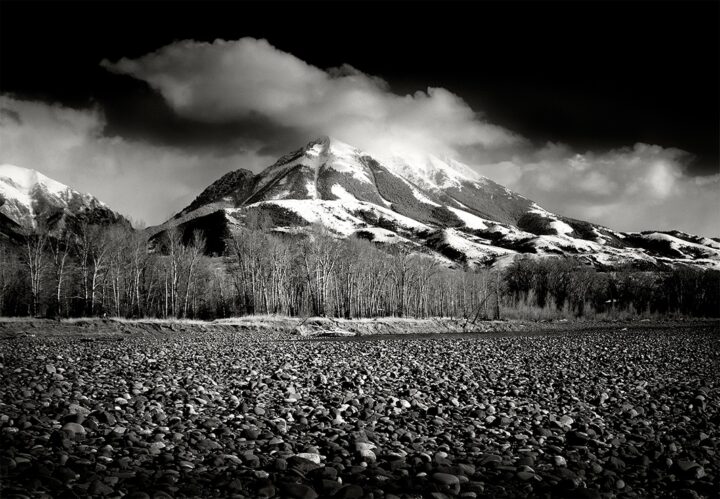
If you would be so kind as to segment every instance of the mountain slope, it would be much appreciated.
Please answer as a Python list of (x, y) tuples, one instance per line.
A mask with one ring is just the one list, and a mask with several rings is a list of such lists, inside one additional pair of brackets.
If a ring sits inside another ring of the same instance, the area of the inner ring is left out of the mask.
[(3, 163), (0, 167), (0, 233), (8, 237), (15, 237), (24, 230), (42, 227), (53, 233), (62, 229), (71, 221), (82, 221), (95, 224), (112, 224), (119, 223), (129, 225), (128, 221), (91, 195), (80, 193), (34, 170)]
[(187, 207), (166, 223), (150, 229), (156, 237), (172, 227), (179, 227), (184, 231), (204, 229), (212, 252), (222, 252), (224, 238), (237, 226), (246, 224), (260, 214), (270, 228), (278, 232), (298, 233), (311, 224), (321, 224), (340, 237), (361, 237), (385, 245), (395, 244), (406, 245), (415, 251), (433, 255), (445, 262), (468, 266), (501, 264), (520, 254), (543, 256), (571, 256), (598, 267), (615, 267), (627, 264), (642, 268), (662, 268), (682, 264), (720, 269), (720, 244), (713, 240), (680, 233), (643, 232), (624, 234), (601, 226), (551, 213), (530, 200), (478, 174), (462, 163), (433, 157), (375, 158), (349, 145), (324, 136), (283, 157), (257, 175), (243, 169), (227, 174), (207, 188)]

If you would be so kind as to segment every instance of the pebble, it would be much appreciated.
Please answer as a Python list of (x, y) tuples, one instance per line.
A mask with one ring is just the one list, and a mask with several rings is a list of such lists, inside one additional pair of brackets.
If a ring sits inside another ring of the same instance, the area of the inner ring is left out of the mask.
[(299, 453), (295, 455), (297, 457), (305, 460), (310, 461), (316, 464), (321, 464), (321, 457), (320, 455), (316, 453), (305, 452), (303, 453)]
[(362, 459), (368, 462), (375, 462), (377, 459), (376, 454), (371, 450), (364, 449), (359, 451), (359, 454)]
[(0, 387), (0, 471), (5, 479), (1, 492), (38, 489), (33, 477), (41, 477), (46, 496), (193, 497), (397, 498), (402, 497), (542, 497), (661, 496), (671, 490), (684, 497), (708, 497), (718, 488), (718, 428), (720, 400), (715, 374), (716, 330), (690, 327), (619, 331), (587, 329), (565, 335), (376, 340), (291, 340), (279, 333), (247, 331), (122, 335), (122, 342), (97, 334), (91, 342), (73, 341), (72, 336), (25, 337), (0, 342), (4, 370), (13, 374)]
[(67, 433), (72, 437), (84, 436), (86, 434), (86, 430), (80, 423), (69, 422), (63, 425), (62, 430)]
[(447, 473), (443, 473), (439, 472), (432, 475), (433, 480), (439, 484), (445, 489), (451, 490), (455, 494), (459, 493), (460, 489), (460, 481), (458, 477), (454, 475)]
[(521, 480), (526, 481), (531, 479), (535, 477), (535, 473), (530, 471), (520, 471), (518, 472), (517, 473), (517, 477)]
[(573, 418), (567, 415), (563, 415), (558, 421), (560, 425), (568, 427), (572, 426), (574, 422)]

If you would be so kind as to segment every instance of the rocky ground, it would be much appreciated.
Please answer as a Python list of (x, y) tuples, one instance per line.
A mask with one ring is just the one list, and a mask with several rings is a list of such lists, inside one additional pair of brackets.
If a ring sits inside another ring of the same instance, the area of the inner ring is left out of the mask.
[(79, 325), (52, 335), (53, 325), (0, 327), (0, 497), (290, 497), (294, 498), (489, 497), (717, 497), (720, 490), (720, 331), (717, 323), (696, 323), (568, 326), (545, 331), (465, 335), (308, 339), (280, 332), (185, 327), (136, 335), (113, 329), (83, 333)]

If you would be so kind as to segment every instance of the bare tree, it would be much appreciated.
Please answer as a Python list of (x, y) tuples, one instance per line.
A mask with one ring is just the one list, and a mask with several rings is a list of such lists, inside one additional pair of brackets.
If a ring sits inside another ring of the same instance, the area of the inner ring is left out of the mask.
[[(164, 241), (165, 245), (164, 249), (167, 254), (165, 288), (165, 304), (165, 316), (171, 315), (173, 317), (178, 317), (179, 297), (179, 284), (181, 276), (181, 268), (183, 255), (182, 234), (178, 228), (174, 228), (166, 232)], [(169, 302), (169, 311), (168, 308), (168, 300)]]
[(47, 256), (45, 252), (48, 241), (48, 236), (47, 231), (43, 226), (23, 231), (24, 247), (24, 255), (23, 262), (27, 269), (30, 282), (32, 300), (30, 306), (30, 311), (31, 315), (35, 316), (39, 313), (40, 307), (40, 297), (43, 287), (43, 280), (47, 264)]
[(204, 237), (200, 231), (194, 231), (192, 241), (185, 249), (185, 263), (187, 267), (186, 272), (185, 294), (183, 308), (183, 316), (187, 318), (190, 292), (195, 286), (195, 277), (198, 263), (201, 259), (204, 253), (206, 246), (206, 242)]
[(406, 305), (407, 288), (408, 282), (412, 274), (411, 253), (409, 249), (403, 246), (395, 249), (392, 255), (391, 273), (395, 286), (394, 292), (395, 304), (395, 312), (398, 317), (404, 317)]
[(51, 253), (55, 279), (55, 299), (56, 313), (59, 318), (63, 313), (62, 304), (62, 299), (63, 287), (65, 283), (70, 250), (71, 233), (67, 230), (62, 230), (58, 236), (49, 239), (49, 244)]

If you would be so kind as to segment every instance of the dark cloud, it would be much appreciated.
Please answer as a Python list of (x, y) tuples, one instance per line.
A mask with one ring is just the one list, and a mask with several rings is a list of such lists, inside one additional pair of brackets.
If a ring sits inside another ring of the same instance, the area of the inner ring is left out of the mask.
[(116, 210), (137, 220), (150, 224), (161, 223), (186, 205), (211, 182), (225, 173), (241, 167), (259, 170), (271, 163), (275, 158), (261, 156), (252, 150), (218, 154), (209, 149), (192, 151), (187, 149), (104, 134), (106, 123), (104, 114), (97, 108), (75, 109), (57, 105), (16, 99), (0, 95), (0, 106), (18, 115), (21, 119), (0, 121), (0, 163), (8, 163), (37, 170), (82, 192), (90, 192)]
[[(318, 68), (337, 68), (347, 63), (367, 74), (381, 76), (399, 96), (432, 87), (443, 88), (461, 97), (472, 109), (486, 111), (486, 120), (538, 142), (561, 141), (580, 151), (613, 149), (640, 142), (684, 149), (698, 155), (687, 171), (692, 175), (717, 173), (720, 131), (718, 18), (720, 5), (717, 1), (529, 2), (373, 2), (200, 2), (188, 0), (172, 4), (170, 20), (167, 2), (50, 2), (3, 0), (0, 35), (0, 91), (28, 100), (41, 100), (76, 107), (88, 107), (93, 97), (102, 107), (111, 106), (132, 79), (110, 74), (97, 64), (102, 60), (136, 59), (176, 40), (235, 39), (246, 36), (268, 39), (276, 47)], [(112, 126), (114, 115), (107, 111), (108, 126)], [(138, 125), (147, 117), (141, 114), (136, 117)]]
[(262, 40), (247, 38), (235, 41), (178, 41), (145, 55), (102, 64), (126, 82), (134, 82), (129, 95), (102, 99), (108, 105), (76, 109), (0, 96), (0, 106), (7, 110), (0, 124), (0, 138), (5, 145), (0, 160), (42, 170), (64, 182), (93, 193), (130, 215), (156, 224), (185, 205), (208, 184), (227, 171), (245, 167), (257, 172), (280, 156), (318, 136), (329, 134), (379, 156), (428, 153), (453, 157), (558, 213), (585, 218), (622, 230), (663, 229), (677, 228), (706, 235), (719, 235), (720, 227), (717, 222), (719, 175), (696, 177), (689, 174), (690, 156), (678, 148), (639, 143), (633, 146), (582, 149), (561, 143), (534, 142), (490, 120), (454, 92), (438, 87), (398, 94), (382, 79), (345, 64), (325, 71)]
[(151, 53), (135, 59), (123, 58), (116, 62), (102, 61), (103, 67), (118, 74), (129, 75), (146, 82), (161, 94), (178, 115), (201, 122), (226, 124), (246, 120), (252, 116), (261, 116), (280, 126), (298, 130), (308, 138), (329, 134), (373, 152), (408, 149), (455, 155), (458, 148), (464, 146), (492, 149), (522, 142), (522, 138), (498, 125), (487, 122), (460, 97), (442, 88), (433, 88), (404, 95), (394, 94), (382, 79), (368, 75), (348, 65), (325, 71), (275, 47), (265, 40), (244, 38), (236, 41), (217, 40), (211, 43), (185, 40), (173, 43)]
[[(257, 114), (248, 115), (242, 119), (226, 122), (202, 122), (177, 114), (160, 95), (149, 90), (135, 90), (109, 102), (104, 108), (106, 119), (106, 125), (104, 133), (108, 136), (118, 136), (125, 139), (181, 149), (191, 153), (209, 152), (218, 155), (232, 155), (265, 145), (269, 137), (284, 137), (290, 134), (287, 128)], [(146, 84), (137, 82), (137, 86)]]

